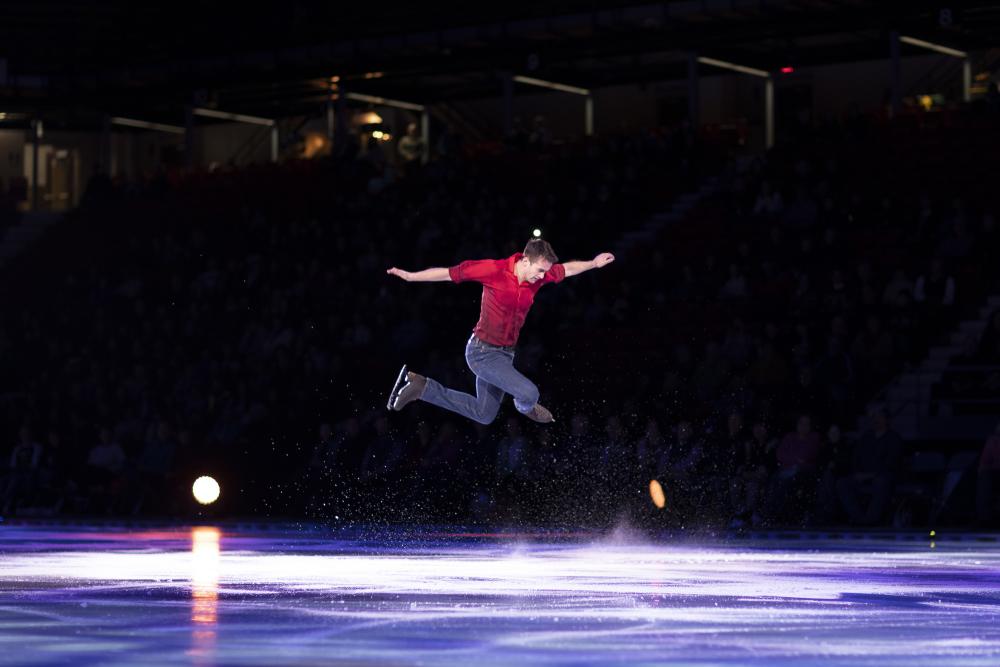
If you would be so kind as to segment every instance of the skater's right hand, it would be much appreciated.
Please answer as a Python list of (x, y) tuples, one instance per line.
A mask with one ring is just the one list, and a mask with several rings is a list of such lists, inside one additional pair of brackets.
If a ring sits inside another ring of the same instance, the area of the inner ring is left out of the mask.
[(387, 274), (394, 275), (406, 281), (410, 281), (411, 277), (410, 272), (394, 267), (387, 270)]

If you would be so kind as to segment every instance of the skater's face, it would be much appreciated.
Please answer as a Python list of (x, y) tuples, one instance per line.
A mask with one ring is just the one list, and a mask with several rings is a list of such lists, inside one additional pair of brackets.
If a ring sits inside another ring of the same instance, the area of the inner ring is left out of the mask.
[(535, 283), (545, 277), (545, 273), (552, 268), (552, 263), (542, 258), (538, 258), (535, 262), (531, 262), (527, 257), (523, 257), (517, 264), (517, 276), (521, 282)]

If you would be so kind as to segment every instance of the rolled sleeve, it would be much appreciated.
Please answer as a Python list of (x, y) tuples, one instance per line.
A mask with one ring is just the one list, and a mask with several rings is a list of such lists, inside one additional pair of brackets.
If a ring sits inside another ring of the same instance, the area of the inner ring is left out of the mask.
[(455, 283), (459, 283), (468, 281), (483, 282), (488, 280), (496, 274), (496, 260), (466, 260), (457, 265), (448, 268), (450, 279)]
[(564, 280), (566, 276), (565, 266), (560, 263), (553, 264), (549, 271), (546, 271), (545, 282), (558, 283)]

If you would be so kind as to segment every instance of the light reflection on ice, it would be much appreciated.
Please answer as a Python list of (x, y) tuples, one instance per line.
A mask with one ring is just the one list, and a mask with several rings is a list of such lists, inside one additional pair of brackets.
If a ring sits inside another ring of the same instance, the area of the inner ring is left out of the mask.
[[(659, 545), (463, 545), (416, 548), (386, 547), (376, 554), (357, 549), (315, 553), (286, 553), (269, 548), (253, 549), (253, 540), (239, 542), (240, 550), (219, 549), (218, 534), (196, 538), (192, 551), (86, 550), (8, 554), (0, 571), (0, 585), (18, 582), (40, 606), (72, 598), (74, 605), (63, 605), (64, 623), (74, 624), (77, 599), (90, 596), (93, 604), (107, 604), (106, 597), (141, 592), (144, 605), (163, 605), (167, 617), (172, 591), (189, 590), (191, 631), (190, 649), (195, 655), (253, 664), (287, 663), (336, 653), (338, 658), (375, 662), (411, 658), (439, 664), (501, 664), (516, 653), (518, 664), (595, 661), (703, 661), (734, 664), (771, 663), (776, 659), (837, 661), (848, 665), (875, 659), (882, 665), (996, 664), (1000, 654), (1000, 549), (988, 546), (957, 550), (902, 549), (824, 550), (821, 545), (746, 549)], [(237, 646), (253, 645), (254, 651), (233, 653)]]
[(191, 557), (192, 563), (191, 576), (191, 640), (191, 648), (189, 653), (197, 667), (208, 666), (214, 664), (218, 602), (218, 590), (221, 531), (216, 527), (203, 526), (194, 528), (191, 533), (192, 538)]

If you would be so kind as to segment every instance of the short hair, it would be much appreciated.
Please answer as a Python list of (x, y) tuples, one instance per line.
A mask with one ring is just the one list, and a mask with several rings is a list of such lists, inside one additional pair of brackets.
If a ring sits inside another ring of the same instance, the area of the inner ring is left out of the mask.
[(522, 254), (527, 257), (532, 264), (539, 259), (543, 259), (548, 261), (553, 264), (559, 261), (551, 246), (547, 241), (540, 239), (530, 239), (527, 243)]

